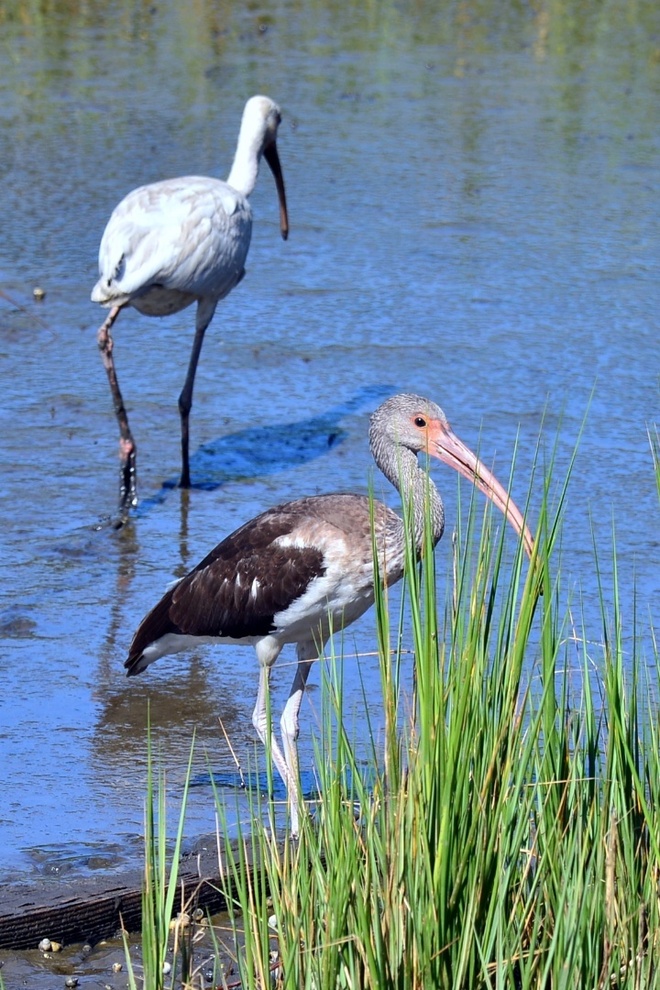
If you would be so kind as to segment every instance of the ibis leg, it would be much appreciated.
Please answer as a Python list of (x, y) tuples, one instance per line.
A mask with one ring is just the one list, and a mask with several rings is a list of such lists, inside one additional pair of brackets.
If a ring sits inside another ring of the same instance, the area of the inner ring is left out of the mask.
[(286, 786), (291, 818), (291, 830), (294, 835), (298, 834), (299, 811), (298, 806), (298, 781), (293, 778), (286, 760), (272, 730), (272, 720), (268, 716), (268, 695), (271, 666), (261, 665), (258, 694), (252, 718), (254, 728), (267, 751)]
[(300, 803), (299, 793), (300, 787), (297, 741), (299, 734), (299, 714), (306, 685), (312, 664), (318, 658), (318, 649), (312, 644), (306, 650), (303, 644), (298, 647), (298, 661), (293, 682), (289, 696), (281, 717), (280, 725), (284, 754), (289, 774), (296, 791), (289, 791), (289, 799), (292, 823), (294, 818), (294, 805), (296, 816), (296, 833), (298, 829), (297, 817)]
[(189, 447), (189, 416), (192, 405), (193, 391), (196, 371), (206, 330), (215, 311), (216, 301), (200, 300), (197, 307), (195, 335), (187, 372), (185, 382), (178, 401), (181, 423), (181, 435), (182, 467), (179, 488), (190, 488)]

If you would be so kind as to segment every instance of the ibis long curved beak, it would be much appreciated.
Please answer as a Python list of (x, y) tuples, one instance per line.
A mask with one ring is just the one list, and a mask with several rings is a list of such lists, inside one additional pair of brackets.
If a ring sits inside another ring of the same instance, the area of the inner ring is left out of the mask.
[(472, 451), (456, 436), (447, 423), (436, 419), (429, 423), (429, 453), (453, 468), (466, 478), (476, 484), (479, 488), (507, 518), (518, 535), (522, 536), (526, 553), (531, 558), (534, 547), (534, 540), (529, 527), (525, 524), (523, 516), (505, 488), (501, 484), (494, 475)]
[(280, 161), (275, 141), (272, 141), (268, 146), (264, 148), (263, 154), (270, 168), (275, 180), (278, 195), (280, 212), (280, 224), (282, 239), (287, 240), (289, 229), (288, 215), (284, 182)]

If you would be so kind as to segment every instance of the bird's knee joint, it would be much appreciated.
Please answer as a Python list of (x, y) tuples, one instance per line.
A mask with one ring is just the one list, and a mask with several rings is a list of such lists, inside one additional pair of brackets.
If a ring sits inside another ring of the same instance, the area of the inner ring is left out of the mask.
[(254, 711), (252, 718), (253, 727), (258, 736), (263, 743), (266, 744), (266, 740), (268, 725), (268, 720), (265, 712)]
[(109, 332), (102, 328), (97, 335), (97, 343), (100, 351), (104, 354), (111, 355), (113, 348), (113, 339)]
[(280, 725), (281, 732), (284, 737), (293, 741), (297, 741), (299, 736), (299, 724), (297, 719), (293, 720), (286, 712), (281, 716)]

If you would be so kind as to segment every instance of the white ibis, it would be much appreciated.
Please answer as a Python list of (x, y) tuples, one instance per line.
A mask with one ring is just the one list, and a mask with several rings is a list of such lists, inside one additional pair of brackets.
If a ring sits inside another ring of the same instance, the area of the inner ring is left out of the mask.
[[(296, 643), (298, 660), (291, 690), (280, 721), (283, 751), (271, 732), (270, 752), (288, 790), (292, 832), (297, 833), (299, 817), (297, 742), (300, 706), (312, 662), (319, 657), (331, 631), (340, 630), (360, 617), (375, 601), (370, 498), (359, 494), (329, 494), (303, 498), (266, 510), (223, 540), (189, 573), (169, 589), (141, 623), (133, 639), (125, 665), (129, 676), (138, 674), (158, 658), (192, 648), (200, 643), (251, 644), (255, 648), (261, 673), (252, 723), (265, 746), (268, 732), (267, 700), (270, 672), (284, 645)], [(378, 467), (412, 506), (415, 538), (420, 548), (429, 498), (435, 546), (444, 531), (444, 509), (439, 493), (416, 459), (419, 452), (441, 459), (477, 485), (508, 518), (531, 556), (534, 540), (518, 508), (488, 468), (453, 433), (442, 410), (430, 400), (411, 394), (399, 394), (385, 401), (371, 416), (370, 447)], [(372, 506), (380, 574), (388, 586), (401, 579), (404, 563), (404, 526), (396, 512), (378, 501)]]
[(148, 316), (166, 316), (197, 302), (195, 335), (185, 382), (179, 398), (182, 456), (181, 487), (190, 487), (189, 452), (189, 420), (195, 375), (204, 336), (218, 303), (242, 280), (251, 237), (252, 214), (248, 199), (255, 186), (262, 154), (274, 174), (280, 205), (280, 226), (283, 239), (288, 237), (288, 219), (284, 183), (276, 143), (281, 116), (279, 107), (266, 96), (253, 96), (245, 105), (233, 166), (226, 182), (208, 177), (190, 176), (166, 180), (134, 189), (117, 205), (104, 231), (99, 250), (100, 277), (91, 294), (91, 300), (111, 309), (97, 336), (109, 381), (120, 432), (120, 512), (122, 517), (137, 504), (135, 446), (117, 379), (112, 352), (111, 328), (122, 308), (130, 305)]

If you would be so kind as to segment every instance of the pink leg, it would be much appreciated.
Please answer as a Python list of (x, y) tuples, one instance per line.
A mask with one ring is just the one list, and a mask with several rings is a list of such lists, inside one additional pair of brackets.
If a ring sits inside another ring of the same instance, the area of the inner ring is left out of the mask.
[(300, 786), (297, 741), (299, 734), (299, 713), (312, 664), (318, 657), (318, 649), (314, 643), (298, 645), (298, 660), (291, 690), (281, 717), (280, 724), (283, 747), (289, 777), (292, 783), (289, 793), (292, 827), (295, 819), (295, 834), (297, 834), (300, 806), (299, 792)]
[(268, 730), (267, 694), (269, 689), (270, 667), (262, 666), (260, 670), (260, 675), (258, 695), (253, 714), (253, 726), (286, 786), (291, 816), (291, 830), (294, 835), (298, 835), (298, 825), (299, 819), (297, 795), (298, 791), (298, 782), (292, 776), (286, 761), (271, 727), (270, 736)]

